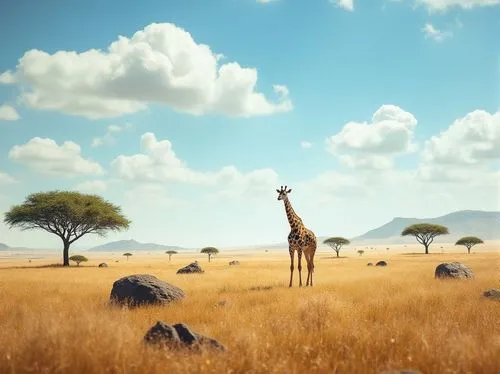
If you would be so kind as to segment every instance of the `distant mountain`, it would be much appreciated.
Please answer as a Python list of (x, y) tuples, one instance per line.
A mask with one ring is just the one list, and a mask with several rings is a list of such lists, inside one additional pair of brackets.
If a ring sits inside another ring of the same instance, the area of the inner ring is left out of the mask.
[(408, 218), (396, 217), (391, 221), (381, 226), (352, 239), (354, 241), (363, 241), (367, 240), (374, 241), (384, 240), (384, 242), (403, 242), (407, 240), (401, 236), (401, 232), (409, 225), (420, 223), (438, 224), (448, 227), (450, 234), (435, 238), (438, 241), (454, 241), (463, 236), (476, 236), (486, 240), (491, 240), (500, 239), (500, 212), (496, 211), (487, 211), (465, 210), (451, 213), (440, 217), (419, 219), (420, 218)]
[(89, 251), (98, 252), (126, 251), (157, 251), (178, 250), (182, 250), (186, 248), (175, 246), (170, 246), (162, 245), (154, 243), (141, 243), (132, 239), (130, 240), (123, 240), (112, 242), (106, 243), (106, 244), (89, 249)]
[(8, 246), (5, 244), (4, 243), (0, 243), (0, 251), (5, 251), (9, 250), (9, 246)]

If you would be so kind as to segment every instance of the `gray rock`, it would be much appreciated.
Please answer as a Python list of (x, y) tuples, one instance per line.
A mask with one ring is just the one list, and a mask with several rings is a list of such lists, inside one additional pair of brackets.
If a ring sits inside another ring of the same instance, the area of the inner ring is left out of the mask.
[(497, 300), (500, 301), (500, 289), (487, 289), (483, 294), (483, 296), (493, 300)]
[(368, 266), (373, 266), (373, 262), (372, 264), (371, 262), (366, 265)]
[(107, 263), (101, 263), (97, 266), (100, 267), (108, 267)]
[(439, 278), (442, 279), (446, 278), (455, 279), (473, 279), (474, 277), (472, 270), (464, 264), (457, 262), (451, 263), (443, 263), (437, 266), (435, 270), (435, 278)]
[(175, 286), (161, 280), (151, 275), (145, 274), (137, 274), (124, 277), (114, 282), (110, 297), (110, 301), (115, 304), (120, 304), (130, 306), (135, 306), (157, 304), (167, 304), (171, 302), (182, 300), (185, 295), (181, 289)]
[(378, 261), (376, 264), (376, 266), (387, 266), (387, 262), (382, 260), (383, 261)]
[(180, 323), (170, 326), (159, 320), (145, 335), (144, 340), (146, 343), (156, 346), (177, 349), (189, 349), (197, 351), (200, 351), (204, 348), (226, 351), (226, 347), (215, 339), (199, 334), (191, 330), (186, 324)]
[(232, 260), (234, 261), (230, 261), (229, 264), (230, 265), (240, 265), (240, 262), (236, 260)]
[(181, 274), (200, 273), (204, 273), (204, 271), (199, 265), (197, 261), (194, 262), (182, 268), (177, 271), (177, 274)]

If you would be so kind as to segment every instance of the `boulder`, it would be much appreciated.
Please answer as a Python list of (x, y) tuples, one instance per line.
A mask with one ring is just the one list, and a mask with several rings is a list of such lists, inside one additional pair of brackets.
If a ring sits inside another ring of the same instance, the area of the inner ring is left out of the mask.
[(373, 263), (370, 262), (366, 265), (369, 266), (373, 266)]
[(232, 260), (234, 261), (230, 261), (229, 264), (230, 265), (240, 265), (240, 262), (236, 260)]
[(197, 261), (194, 262), (182, 268), (177, 271), (177, 274), (183, 274), (200, 273), (204, 273), (204, 271), (199, 265)]
[(435, 278), (439, 278), (442, 279), (446, 278), (455, 279), (472, 279), (474, 278), (472, 270), (464, 264), (457, 262), (451, 263), (442, 263), (437, 266), (435, 270)]
[(500, 301), (500, 289), (487, 289), (483, 294), (483, 296), (493, 300), (497, 300)]
[(100, 267), (108, 267), (107, 263), (101, 263), (97, 266)]
[(110, 301), (115, 304), (120, 304), (130, 306), (150, 305), (155, 304), (161, 304), (165, 305), (171, 302), (182, 300), (185, 295), (183, 291), (177, 287), (148, 274), (137, 274), (123, 277), (114, 282), (110, 296)]
[(378, 261), (376, 264), (376, 266), (387, 266), (387, 262), (382, 260), (383, 261)]
[(155, 325), (150, 328), (144, 337), (145, 343), (159, 347), (175, 349), (188, 349), (198, 351), (200, 351), (205, 348), (218, 350), (222, 351), (226, 351), (226, 347), (216, 340), (197, 333), (191, 330), (186, 324), (180, 323), (170, 326), (159, 320)]
[(421, 372), (417, 370), (408, 369), (405, 369), (401, 370), (389, 370), (383, 371), (379, 374), (422, 374)]

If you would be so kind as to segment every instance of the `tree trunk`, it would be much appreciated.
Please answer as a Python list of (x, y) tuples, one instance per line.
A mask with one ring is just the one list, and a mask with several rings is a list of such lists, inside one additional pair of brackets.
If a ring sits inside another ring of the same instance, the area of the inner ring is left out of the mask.
[(425, 248), (425, 254), (428, 254), (429, 253), (428, 250), (429, 245), (428, 244), (424, 244)]
[(470, 251), (471, 247), (467, 247), (468, 251), (468, 254), (470, 254)]
[(208, 254), (208, 259), (210, 263), (211, 260), (211, 256), (212, 255)]
[(169, 263), (171, 260), (171, 255), (169, 255)]
[(339, 256), (339, 251), (336, 251), (336, 254), (338, 258)]
[(63, 250), (63, 266), (69, 266), (69, 251), (70, 243), (66, 241), (63, 240), (64, 247)]

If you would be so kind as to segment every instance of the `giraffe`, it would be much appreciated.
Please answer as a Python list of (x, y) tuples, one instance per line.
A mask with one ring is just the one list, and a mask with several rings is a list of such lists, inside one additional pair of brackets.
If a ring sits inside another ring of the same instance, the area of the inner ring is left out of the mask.
[(279, 195), (277, 200), (283, 200), (289, 224), (290, 224), (291, 230), (288, 236), (289, 252), (291, 261), (290, 270), (290, 278), (289, 287), (293, 286), (292, 285), (294, 266), (294, 254), (297, 250), (298, 259), (299, 283), (300, 288), (302, 285), (302, 279), (301, 274), (302, 266), (301, 262), (303, 253), (307, 263), (308, 274), (306, 284), (306, 286), (313, 286), (314, 257), (317, 246), (316, 236), (313, 232), (305, 227), (301, 218), (295, 213), (287, 196), (292, 190), (282, 186), (280, 190), (276, 189)]

